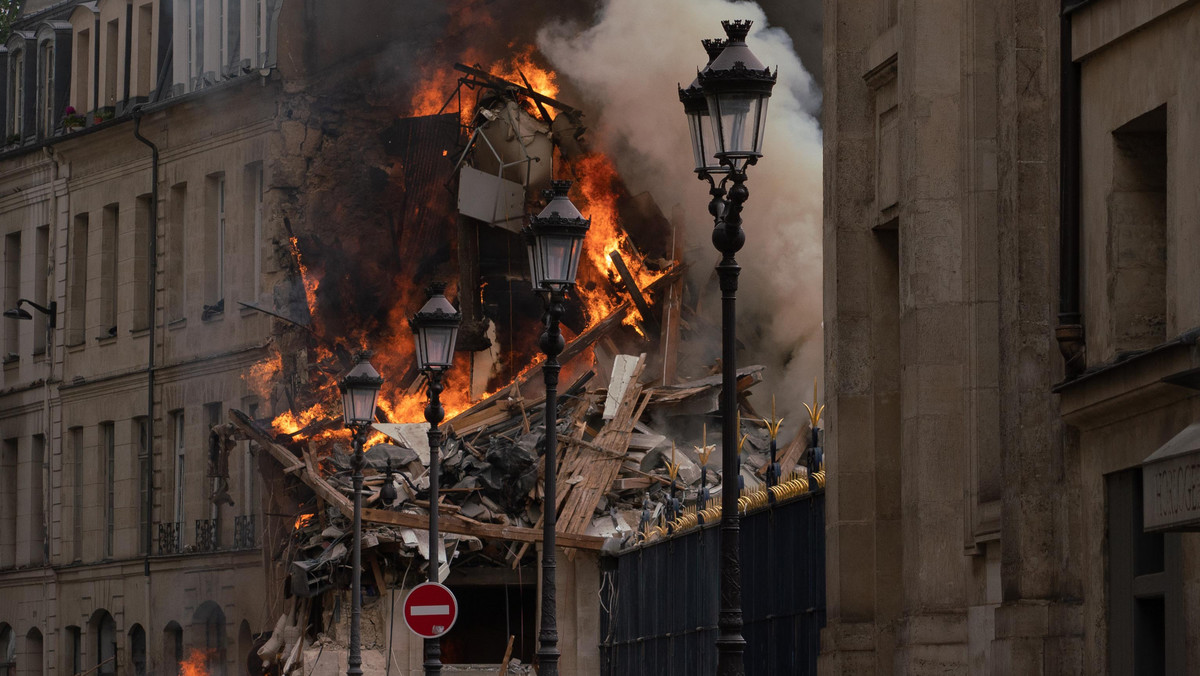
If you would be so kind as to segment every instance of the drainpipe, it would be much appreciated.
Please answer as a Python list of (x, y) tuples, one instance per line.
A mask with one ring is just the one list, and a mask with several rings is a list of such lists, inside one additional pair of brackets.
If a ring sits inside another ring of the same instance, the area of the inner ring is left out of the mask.
[(1086, 348), (1080, 306), (1080, 195), (1081, 133), (1081, 68), (1072, 58), (1072, 37), (1071, 14), (1089, 0), (1063, 0), (1060, 21), (1060, 211), (1059, 314), (1055, 335), (1065, 362), (1066, 378), (1071, 378), (1081, 373), (1086, 365)]
[(150, 559), (152, 542), (154, 491), (154, 426), (155, 344), (157, 245), (157, 221), (159, 173), (159, 148), (140, 133), (140, 125), (142, 114), (140, 107), (134, 109), (134, 136), (137, 140), (150, 148), (152, 155), (152, 168), (151, 202), (148, 217), (148, 305), (147, 309), (149, 330), (148, 339), (147, 392), (147, 424), (146, 422), (148, 478), (151, 485), (147, 490), (145, 507), (148, 525), (145, 536), (144, 575), (148, 577), (150, 573)]

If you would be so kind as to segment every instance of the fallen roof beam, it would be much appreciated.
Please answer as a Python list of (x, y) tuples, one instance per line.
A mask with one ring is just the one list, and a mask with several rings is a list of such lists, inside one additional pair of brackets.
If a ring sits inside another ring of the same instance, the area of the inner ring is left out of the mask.
[[(304, 460), (274, 441), (240, 410), (230, 410), (230, 419), (246, 436), (264, 448), (288, 471), (296, 473), (302, 482), (328, 503), (336, 507), (347, 518), (353, 518), (353, 505), (349, 498), (334, 488), (322, 477), (307, 466)], [(439, 515), (439, 527), (444, 532), (485, 538), (500, 539), (523, 542), (541, 542), (543, 533), (540, 529), (476, 522), (456, 515), (443, 513)], [(428, 515), (373, 509), (362, 509), (363, 520), (375, 523), (425, 529), (429, 528)], [(599, 551), (604, 544), (605, 538), (565, 532), (557, 533), (558, 546)]]
[(613, 250), (609, 255), (621, 278), (631, 299), (641, 315), (643, 327), (646, 331), (656, 333), (660, 331), (659, 323), (652, 314), (650, 307), (642, 293), (619, 251)]

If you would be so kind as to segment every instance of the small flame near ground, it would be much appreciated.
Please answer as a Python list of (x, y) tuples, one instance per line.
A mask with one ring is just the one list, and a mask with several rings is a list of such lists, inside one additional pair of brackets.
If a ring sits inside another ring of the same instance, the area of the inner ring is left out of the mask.
[(204, 649), (193, 648), (189, 652), (187, 657), (180, 663), (178, 676), (209, 676), (208, 664), (215, 651)]

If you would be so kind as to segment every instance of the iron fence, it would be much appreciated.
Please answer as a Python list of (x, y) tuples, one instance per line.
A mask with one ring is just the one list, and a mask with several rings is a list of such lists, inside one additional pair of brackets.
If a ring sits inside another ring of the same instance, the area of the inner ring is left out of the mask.
[[(606, 676), (691, 676), (698, 673), (714, 673), (716, 665), (719, 529), (714, 524), (603, 560), (601, 599), (602, 673)], [(825, 623), (824, 491), (819, 492), (748, 515), (741, 520), (742, 590), (746, 673), (761, 676), (815, 675), (820, 631)]]

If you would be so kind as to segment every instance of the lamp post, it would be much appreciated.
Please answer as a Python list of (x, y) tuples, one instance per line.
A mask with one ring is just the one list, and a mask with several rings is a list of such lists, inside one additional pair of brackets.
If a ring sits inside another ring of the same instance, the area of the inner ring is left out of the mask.
[(710, 62), (698, 75), (694, 84), (678, 92), (688, 118), (697, 176), (709, 183), (711, 199), (709, 208), (714, 218), (713, 244), (723, 257), (716, 267), (722, 294), (722, 514), (720, 530), (720, 595), (717, 675), (722, 676), (744, 675), (741, 588), (739, 551), (738, 480), (739, 475), (736, 376), (736, 294), (740, 267), (734, 258), (745, 242), (741, 213), (749, 194), (745, 185), (747, 168), (761, 157), (767, 105), (777, 75), (759, 61), (745, 43), (752, 21), (722, 21), (728, 41), (715, 57), (716, 42), (704, 41), (710, 52)]
[(538, 667), (540, 676), (557, 676), (559, 656), (556, 616), (556, 568), (555, 535), (556, 513), (557, 388), (560, 365), (556, 358), (566, 346), (559, 327), (566, 294), (574, 285), (584, 239), (590, 223), (568, 199), (571, 181), (552, 181), (552, 189), (543, 192), (550, 201), (537, 216), (530, 216), (529, 225), (522, 231), (527, 245), (533, 288), (543, 295), (546, 305), (544, 318), (545, 328), (538, 344), (546, 357), (543, 367), (545, 390), (545, 430), (542, 572), (541, 627), (539, 634)]
[(364, 459), (362, 446), (366, 432), (374, 421), (377, 397), (383, 382), (382, 378), (369, 361), (370, 352), (364, 351), (358, 354), (356, 363), (340, 382), (339, 387), (342, 395), (344, 423), (353, 433), (353, 454), (352, 459), (354, 498), (352, 580), (352, 609), (347, 676), (362, 676), (360, 644), (361, 598), (361, 553), (362, 549), (361, 510)]
[[(426, 421), (430, 424), (428, 435), (430, 457), (429, 470), (430, 502), (429, 513), (429, 549), (430, 555), (428, 577), (429, 582), (439, 582), (441, 550), (438, 528), (439, 512), (439, 484), (440, 474), (439, 453), (441, 442), (441, 433), (438, 427), (445, 414), (439, 396), (443, 389), (442, 377), (452, 365), (457, 333), (462, 317), (444, 295), (445, 283), (434, 283), (428, 290), (428, 300), (409, 322), (414, 334), (418, 367), (427, 377), (428, 403), (424, 412)], [(440, 638), (424, 640), (425, 676), (437, 676), (441, 675)]]

